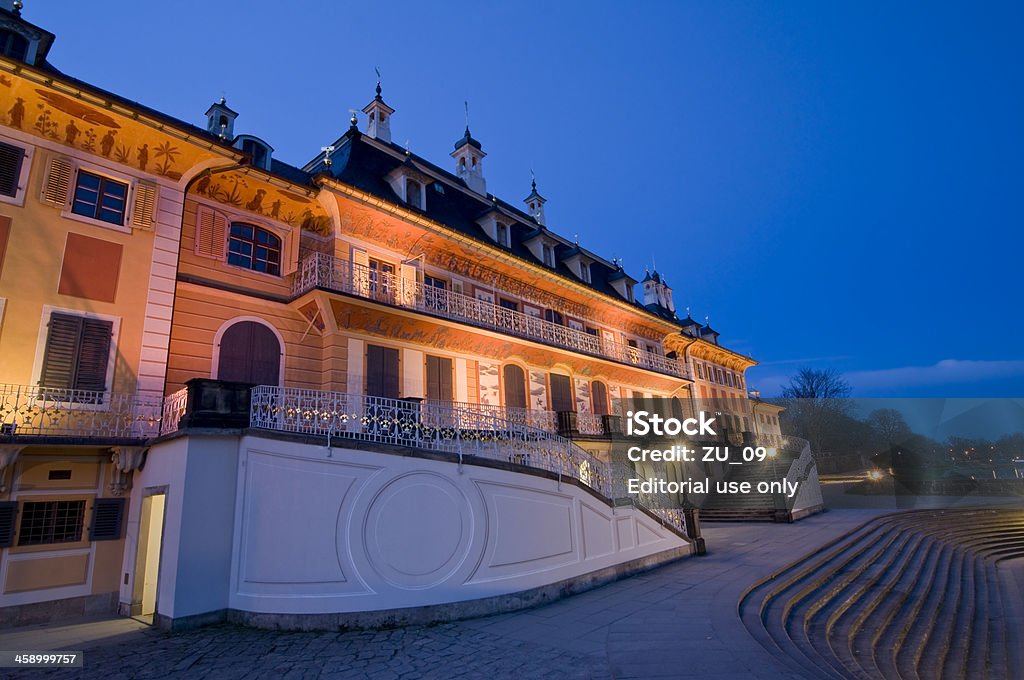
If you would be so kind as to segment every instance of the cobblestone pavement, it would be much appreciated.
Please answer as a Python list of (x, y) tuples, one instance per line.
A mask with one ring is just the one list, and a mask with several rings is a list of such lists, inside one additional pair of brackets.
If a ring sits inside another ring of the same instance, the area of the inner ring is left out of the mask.
[(704, 525), (710, 551), (707, 557), (689, 558), (552, 604), (520, 612), (439, 625), (356, 632), (278, 632), (223, 625), (170, 635), (124, 619), (53, 630), (43, 629), (0, 633), (0, 649), (84, 649), (85, 668), (81, 671), (53, 670), (20, 671), (17, 677), (154, 678), (221, 679), (244, 678), (368, 678), (384, 680), (402, 678), (526, 678), (530, 679), (587, 678), (794, 678), (749, 636), (736, 615), (736, 603), (744, 588), (783, 565), (873, 517), (878, 511), (843, 510), (825, 513), (792, 525), (754, 524)]

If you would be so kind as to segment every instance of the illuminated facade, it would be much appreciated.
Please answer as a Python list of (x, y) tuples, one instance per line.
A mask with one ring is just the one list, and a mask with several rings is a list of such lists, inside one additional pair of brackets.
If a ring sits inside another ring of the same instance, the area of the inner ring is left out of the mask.
[[(483, 145), (464, 130), (448, 171), (390, 142), (393, 110), (378, 93), (366, 107), (364, 131), (354, 116), (346, 133), (301, 169), (278, 161), (265, 140), (235, 131), (238, 114), (222, 99), (209, 107), (202, 128), (173, 119), (63, 75), (44, 60), (53, 36), (27, 23), (7, 2), (0, 12), (6, 54), (0, 57), (0, 325), (0, 606), (14, 623), (46, 616), (46, 602), (58, 602), (65, 612), (120, 611), (178, 618), (263, 606), (245, 573), (270, 571), (253, 541), (252, 481), (242, 470), (260, 445), (222, 435), (181, 436), (202, 406), (218, 413), (230, 389), (200, 405), (197, 379), (263, 387), (244, 396), (243, 426), (325, 436), (330, 457), (333, 437), (409, 445), (407, 423), (414, 423), (416, 447), (458, 454), (488, 440), (496, 452), (516, 435), (522, 445), (502, 460), (534, 469), (556, 449), (564, 457), (542, 469), (613, 497), (601, 471), (623, 412), (662, 397), (677, 411), (719, 410), (731, 441), (776, 430), (758, 426), (746, 394), (744, 371), (756, 362), (721, 346), (710, 326), (677, 317), (670, 287), (657, 271), (635, 280), (621, 266), (550, 230), (536, 183), (518, 206), (486, 192)], [(587, 556), (574, 537), (576, 566), (556, 565), (567, 575), (675, 549), (694, 539), (681, 524), (666, 528), (665, 516), (639, 512), (628, 527), (611, 519), (573, 521), (570, 538), (596, 520), (615, 527), (607, 551)], [(392, 579), (370, 545), (364, 569)], [(505, 591), (537, 584), (525, 576), (508, 573)], [(217, 536), (215, 569), (202, 547)], [(281, 489), (272, 484), (265, 497), (281, 503)], [(560, 495), (535, 479), (535, 494)], [(574, 514), (590, 501), (573, 499)]]

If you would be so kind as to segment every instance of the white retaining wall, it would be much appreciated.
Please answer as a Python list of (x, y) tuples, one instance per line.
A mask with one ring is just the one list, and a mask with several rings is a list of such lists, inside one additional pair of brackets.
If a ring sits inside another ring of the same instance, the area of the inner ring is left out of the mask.
[[(375, 611), (449, 603), (526, 591), (687, 545), (685, 541), (633, 507), (611, 508), (576, 485), (509, 471), (370, 451), (310, 445), (259, 437), (206, 437), (193, 435), (153, 446), (144, 470), (136, 477), (135, 490), (168, 484), (168, 509), (158, 595), (159, 614), (173, 619), (226, 609), (260, 613), (315, 614)], [(179, 510), (171, 497), (184, 499)]]

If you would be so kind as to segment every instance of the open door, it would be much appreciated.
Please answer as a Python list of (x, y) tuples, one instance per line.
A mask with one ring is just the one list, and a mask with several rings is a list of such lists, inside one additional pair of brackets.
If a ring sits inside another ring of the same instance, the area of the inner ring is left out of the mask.
[(143, 498), (141, 514), (133, 596), (132, 614), (152, 625), (154, 616), (157, 612), (158, 583), (164, 522), (165, 494), (161, 493), (147, 496)]

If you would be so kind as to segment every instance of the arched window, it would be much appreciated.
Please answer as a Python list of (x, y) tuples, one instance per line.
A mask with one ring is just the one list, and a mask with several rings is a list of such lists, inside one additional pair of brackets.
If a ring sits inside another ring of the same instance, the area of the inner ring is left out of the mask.
[(504, 396), (505, 406), (511, 408), (521, 408), (525, 409), (527, 405), (526, 392), (526, 380), (525, 373), (522, 368), (514, 364), (506, 364), (503, 369)]
[(279, 385), (281, 353), (281, 346), (275, 333), (265, 325), (252, 321), (241, 321), (230, 326), (221, 336), (217, 373), (217, 379), (221, 380), (266, 385)]
[(242, 223), (232, 223), (230, 231), (228, 254), (228, 263), (260, 272), (276, 275), (280, 275), (281, 247), (281, 239), (268, 230), (253, 225)]
[(25, 61), (28, 52), (29, 42), (25, 37), (11, 30), (0, 30), (0, 51), (3, 55), (19, 61)]
[(610, 411), (608, 401), (607, 388), (604, 383), (594, 380), (591, 385), (591, 394), (593, 411), (595, 415), (609, 415)]
[(422, 188), (419, 182), (411, 179), (407, 179), (406, 184), (406, 202), (411, 205), (421, 209), (422, 206)]

